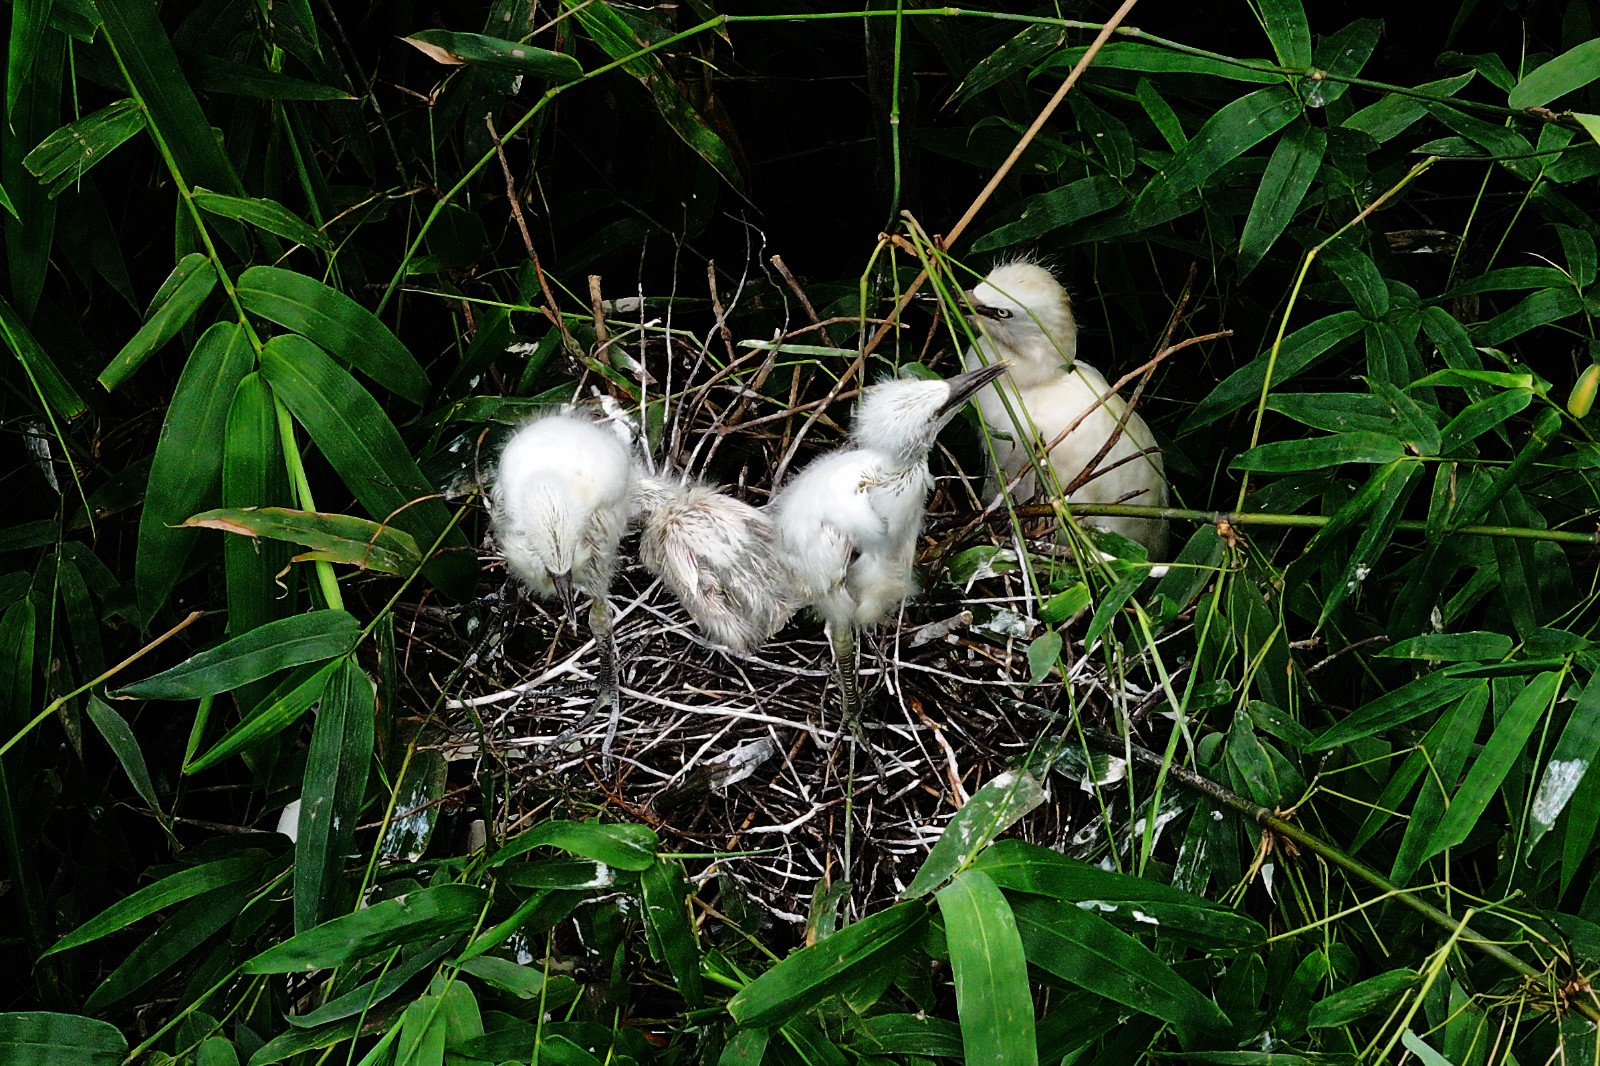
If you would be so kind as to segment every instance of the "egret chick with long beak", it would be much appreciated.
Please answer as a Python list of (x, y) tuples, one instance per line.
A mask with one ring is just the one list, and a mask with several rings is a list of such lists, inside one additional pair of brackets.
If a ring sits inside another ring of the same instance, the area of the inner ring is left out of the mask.
[[(1077, 359), (1078, 330), (1069, 295), (1050, 271), (1031, 262), (1014, 262), (996, 268), (966, 296), (979, 336), (962, 360), (969, 370), (1001, 360), (1010, 364), (1001, 381), (977, 394), (975, 402), (990, 432), (1000, 471), (1008, 482), (1029, 471), (1047, 444), (1062, 437), (1047, 453), (1056, 488), (1066, 489), (1081, 481), (1065, 498), (1068, 503), (1130, 503), (1165, 506), (1169, 498), (1160, 451), (1145, 421), (1115, 394), (1100, 371)], [(1087, 522), (1142, 543), (1154, 560), (1165, 558), (1168, 534), (1166, 521), (1125, 517), (1097, 517)], [(1030, 473), (1018, 484), (1021, 499), (1034, 495), (1034, 479)], [(1117, 439), (1093, 468), (1094, 459), (1115, 434)], [(1079, 418), (1083, 420), (1068, 434), (1061, 434)]]
[(511, 573), (541, 599), (560, 599), (575, 626), (577, 592), (590, 596), (589, 627), (598, 652), (597, 705), (616, 706), (617, 681), (608, 596), (621, 542), (633, 512), (635, 469), (628, 448), (611, 432), (576, 414), (555, 414), (536, 419), (517, 431), (502, 450), (490, 495), (491, 531)]
[(741, 654), (749, 654), (771, 637), (796, 610), (779, 557), (775, 527), (767, 514), (703, 483), (684, 484), (661, 478), (640, 477), (636, 490), (641, 512), (640, 557), (646, 568), (661, 578), (703, 632), (713, 640)]
[(778, 531), (779, 545), (799, 603), (813, 608), (826, 624), (838, 672), (846, 728), (854, 728), (861, 704), (856, 658), (856, 629), (882, 621), (913, 590), (915, 548), (933, 482), (928, 465), (929, 453), (940, 430), (977, 390), (997, 379), (1005, 368), (997, 363), (945, 380), (900, 379), (882, 382), (865, 390), (857, 407), (847, 444), (810, 462), (768, 505)]

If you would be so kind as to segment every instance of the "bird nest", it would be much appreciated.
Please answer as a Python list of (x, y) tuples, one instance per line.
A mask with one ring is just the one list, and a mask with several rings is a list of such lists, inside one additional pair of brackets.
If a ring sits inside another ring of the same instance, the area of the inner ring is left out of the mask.
[[(460, 663), (435, 700), (457, 796), (496, 796), (490, 833), (502, 837), (547, 818), (601, 818), (649, 824), (669, 851), (704, 857), (688, 862), (691, 879), (719, 884), (701, 896), (725, 912), (758, 910), (779, 926), (804, 922), (827, 887), (848, 883), (848, 911), (858, 915), (886, 903), (909, 883), (949, 819), (979, 786), (1006, 770), (1027, 764), (1039, 773), (1047, 799), (1019, 824), (1015, 832), (1040, 844), (1085, 853), (1105, 840), (1090, 782), (1117, 776), (1083, 751), (1074, 724), (1147, 714), (1155, 696), (1139, 662), (1121, 662), (1112, 643), (1080, 648), (1086, 618), (1067, 625), (1061, 664), (1041, 683), (1030, 685), (1029, 642), (1042, 632), (1038, 594), (1015, 563), (1018, 548), (1063, 555), (1051, 542), (1026, 542), (1004, 515), (983, 517), (981, 460), (971, 427), (933, 455), (937, 482), (918, 559), (923, 588), (894, 617), (862, 636), (860, 665), (867, 710), (855, 731), (842, 724), (829, 647), (820, 623), (802, 614), (753, 655), (736, 655), (705, 640), (659, 581), (636, 562), (636, 539), (628, 539), (612, 594), (621, 697), (616, 713), (594, 707), (595, 647), (586, 630), (569, 626), (560, 608), (520, 596), (491, 552), (483, 598), (457, 612), (441, 612), (440, 658)], [(650, 435), (657, 472), (707, 477), (760, 506), (775, 482), (839, 440), (858, 384), (869, 364), (839, 356), (835, 366), (783, 356), (783, 345), (816, 341), (815, 325), (783, 332), (762, 347), (739, 348), (724, 329), (712, 329), (703, 344), (640, 329), (627, 363), (650, 381), (638, 393), (671, 396)], [(609, 397), (637, 411), (639, 399), (618, 394), (614, 378), (589, 371), (579, 383), (579, 397)]]

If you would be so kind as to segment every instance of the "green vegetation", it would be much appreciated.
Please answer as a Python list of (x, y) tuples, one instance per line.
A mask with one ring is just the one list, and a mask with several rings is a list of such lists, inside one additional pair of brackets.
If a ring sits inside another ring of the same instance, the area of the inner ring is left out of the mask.
[[(1591, 5), (1479, 5), (1325, 24), (1330, 7), (1273, 0), (1169, 19), (1164, 10), (996, 10), (597, 0), (461, 5), (10, 0), (0, 161), (0, 333), (10, 506), (0, 538), (0, 1060), (8, 1063), (1079, 1063), (1594, 1063), (1599, 1057), (1600, 652), (1597, 607), (1600, 42)], [(996, 260), (1044, 255), (1074, 290), (1085, 358), (1138, 394), (1173, 479), (1175, 561), (1158, 579), (1136, 544), (1078, 528), (1040, 540), (1060, 507), (982, 509), (982, 429), (969, 419), (949, 432), (921, 557), (924, 591), (864, 654), (872, 695), (860, 738), (837, 744), (825, 643), (804, 619), (748, 661), (708, 651), (636, 567), (621, 587), (622, 718), (588, 721), (583, 641), (543, 608), (500, 595), (502, 569), (481, 561), (483, 477), (508, 426), (573, 397), (628, 414), (656, 465), (733, 485), (751, 502), (838, 435), (856, 387), (886, 372), (948, 373), (969, 336), (958, 296)]]

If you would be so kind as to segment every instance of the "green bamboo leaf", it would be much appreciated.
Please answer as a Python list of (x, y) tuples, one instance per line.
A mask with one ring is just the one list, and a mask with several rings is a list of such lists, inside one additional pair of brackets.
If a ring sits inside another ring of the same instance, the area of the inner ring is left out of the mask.
[(715, 169), (718, 174), (736, 190), (744, 189), (744, 180), (732, 150), (690, 100), (687, 91), (672, 75), (656, 54), (639, 54), (649, 43), (617, 9), (607, 4), (581, 4), (570, 9), (594, 43), (650, 91), (661, 115), (673, 132)]
[(1041, 970), (1110, 1000), (1199, 1034), (1225, 1031), (1229, 1023), (1217, 1005), (1177, 975), (1167, 963), (1137, 940), (1084, 909), (1057, 901), (1033, 898), (1013, 901), (1012, 908), (1028, 961)]
[(1313, 106), (1326, 106), (1342, 97), (1351, 86), (1344, 78), (1352, 78), (1360, 73), (1373, 53), (1384, 29), (1384, 23), (1378, 19), (1358, 19), (1316, 43), (1313, 64), (1335, 77), (1319, 80), (1308, 80), (1301, 83), (1302, 91)]
[(1109, 630), (1112, 624), (1147, 576), (1144, 570), (1135, 568), (1122, 575), (1115, 586), (1101, 598), (1090, 621), (1083, 639), (1090, 646)]
[(79, 119), (49, 135), (23, 158), (22, 164), (47, 187), (52, 198), (76, 184), (89, 170), (123, 143), (145, 127), (144, 114), (134, 99), (123, 99)]
[(1421, 463), (1401, 462), (1395, 464), (1368, 516), (1364, 527), (1343, 568), (1327, 589), (1323, 607), (1318, 620), (1318, 627), (1324, 625), (1346, 598), (1353, 594), (1375, 569), (1405, 511), (1408, 501), (1421, 480), (1424, 469)]
[(62, 373), (54, 360), (35, 338), (19, 315), (4, 299), (0, 299), (0, 341), (19, 361), (30, 386), (45, 406), (54, 411), (58, 418), (71, 419), (87, 410), (87, 406), (75, 388)]
[(1525, 750), (1527, 742), (1558, 693), (1565, 671), (1553, 670), (1539, 675), (1527, 684), (1496, 723), (1494, 731), (1478, 757), (1473, 760), (1468, 774), (1419, 859), (1424, 861), (1464, 841), (1497, 793), (1512, 765)]
[[(1366, 320), (1356, 311), (1343, 311), (1315, 321), (1287, 336), (1284, 340), (1273, 368), (1271, 385), (1275, 387), (1314, 365), (1365, 327)], [(1271, 355), (1270, 349), (1229, 375), (1198, 404), (1180, 429), (1183, 434), (1191, 433), (1259, 399)]]
[(239, 1066), (240, 1062), (237, 1050), (231, 1040), (219, 1036), (206, 1038), (196, 1050), (195, 1066)]
[(1436, 671), (1410, 682), (1367, 703), (1318, 736), (1308, 750), (1320, 751), (1382, 732), (1431, 712), (1463, 694), (1479, 682), (1466, 678), (1457, 678)]
[(1422, 788), (1411, 806), (1403, 837), (1390, 872), (1391, 881), (1403, 885), (1409, 882), (1426, 857), (1426, 850), (1446, 810), (1449, 786), (1458, 780), (1464, 765), (1471, 754), (1489, 699), (1489, 686), (1483, 685), (1470, 691), (1441, 717), (1442, 733), (1423, 746), (1428, 758), (1428, 771), (1423, 776)]
[(920, 1014), (882, 1014), (859, 1019), (852, 1027), (850, 1050), (860, 1056), (925, 1056), (961, 1059), (963, 1052), (961, 1031), (957, 1024), (946, 1019)]
[(971, 863), (1001, 833), (1045, 800), (1045, 792), (1031, 772), (1005, 771), (984, 784), (950, 820), (911, 883), (902, 892), (902, 898), (913, 899), (927, 894)]
[(685, 879), (681, 863), (676, 860), (660, 859), (642, 873), (640, 884), (644, 907), (644, 920), (661, 957), (667, 963), (676, 987), (690, 1010), (698, 1009), (705, 1004), (701, 976), (701, 950), (691, 923), (688, 908), (689, 887)]
[(156, 7), (133, 0), (93, 0), (94, 8), (102, 20), (104, 35), (135, 99), (145, 107), (149, 124), (158, 132), (186, 182), (242, 196), (246, 192), (187, 81), (167, 33), (160, 23)]
[(1282, 134), (1266, 168), (1240, 237), (1238, 270), (1241, 277), (1249, 274), (1287, 227), (1297, 212), (1319, 169), (1326, 150), (1327, 134), (1323, 127), (1315, 126), (1301, 118), (1293, 121)]
[[(1281, 84), (1285, 78), (1280, 73), (1209, 57), (1193, 55), (1158, 46), (1134, 42), (1110, 42), (1096, 53), (1093, 63), (1094, 68), (1130, 70), (1151, 73), (1196, 74), (1238, 81), (1266, 84)], [(1081, 46), (1060, 50), (1050, 61), (1038, 67), (1037, 74), (1059, 76), (1075, 66), (1087, 49)]]
[(0, 1013), (0, 1059), (12, 1066), (57, 1066), (69, 1062), (76, 1066), (118, 1066), (128, 1053), (128, 1044), (119, 1030), (108, 1022), (76, 1015), (35, 1011)]
[(1171, 151), (1177, 152), (1187, 144), (1188, 138), (1176, 113), (1148, 78), (1139, 78), (1135, 92), (1141, 106)]
[(1074, 93), (1067, 98), (1079, 129), (1102, 158), (1106, 168), (1114, 178), (1124, 179), (1132, 175), (1136, 166), (1136, 150), (1131, 134), (1123, 121), (1114, 117), (1085, 94)]
[(1050, 672), (1058, 664), (1063, 645), (1062, 634), (1051, 628), (1030, 642), (1027, 649), (1027, 657), (1029, 665), (1029, 684), (1037, 685), (1047, 678)]
[(1558, 224), (1554, 225), (1562, 244), (1564, 256), (1574, 283), (1581, 289), (1587, 289), (1600, 273), (1600, 259), (1597, 255), (1596, 243), (1593, 235), (1584, 230), (1571, 226)]
[(1515, 108), (1528, 108), (1547, 104), (1600, 78), (1600, 38), (1583, 42), (1536, 68), (1521, 79), (1508, 95), (1508, 106)]
[(553, 975), (549, 978), (538, 968), (491, 956), (483, 956), (458, 962), (461, 971), (476, 977), (492, 987), (523, 1000), (542, 1002), (546, 1008), (563, 1005), (577, 998), (581, 990), (574, 978), (563, 975)]
[(271, 507), (215, 509), (191, 516), (181, 524), (186, 527), (217, 529), (251, 538), (262, 537), (304, 545), (313, 550), (297, 557), (297, 561), (324, 560), (404, 576), (413, 573), (421, 562), (421, 553), (414, 537), (404, 531), (354, 516)]
[(417, 862), (426, 851), (438, 819), (442, 800), (446, 790), (447, 764), (441, 752), (434, 748), (419, 747), (405, 767), (403, 776), (394, 785), (393, 809), (403, 815), (391, 819), (380, 845), (380, 853), (384, 859), (398, 859), (405, 862)]
[(2, 208), (14, 218), (20, 221), (20, 216), (14, 203), (2, 184), (0, 184), (0, 208)]
[(44, 186), (30, 179), (21, 160), (29, 146), (37, 145), (60, 126), (64, 87), (74, 84), (76, 70), (66, 67), (67, 39), (50, 26), (51, 0), (17, 0), (8, 6), (9, 51), (5, 74), (4, 132), (0, 137), (0, 178), (8, 187), (10, 206), (6, 215), (0, 215), (0, 228), (4, 234), (4, 257), (9, 268), (9, 297), (23, 317), (42, 328), (44, 321), (33, 321), (39, 308), (56, 241), (57, 211)]
[(1346, 128), (1368, 134), (1381, 144), (1394, 138), (1427, 114), (1430, 98), (1453, 96), (1474, 78), (1472, 70), (1463, 74), (1419, 85), (1410, 93), (1392, 92), (1347, 118), (1341, 125)]
[(181, 330), (200, 308), (216, 284), (217, 274), (211, 260), (201, 253), (191, 253), (176, 266), (153, 302), (145, 323), (123, 347), (97, 378), (107, 391), (113, 391), (137, 370), (148, 358)]
[(1229, 465), (1230, 469), (1258, 472), (1275, 473), (1323, 469), (1349, 463), (1387, 464), (1407, 455), (1404, 444), (1393, 436), (1365, 431), (1353, 431), (1326, 437), (1303, 440), (1268, 442), (1238, 456)]
[(1493, 394), (1487, 399), (1471, 404), (1454, 417), (1441, 431), (1439, 454), (1446, 456), (1455, 455), (1481, 435), (1499, 426), (1527, 408), (1534, 400), (1534, 393), (1529, 388), (1513, 388)]
[(1338, 278), (1362, 314), (1375, 323), (1388, 313), (1390, 301), (1387, 285), (1372, 259), (1351, 239), (1342, 238), (1328, 242), (1322, 248), (1319, 261), (1328, 267)]
[(1014, 75), (1028, 71), (1060, 49), (1066, 35), (1063, 27), (1041, 23), (1027, 26), (1000, 47), (990, 51), (969, 69), (950, 97), (950, 106), (959, 109), (978, 94), (1003, 82)]
[(1034, 1009), (1023, 946), (1010, 906), (996, 884), (980, 871), (969, 869), (959, 874), (935, 896), (944, 922), (962, 1038), (963, 1062), (1033, 1064), (1038, 1062), (1034, 1025)]
[(1091, 900), (1140, 901), (1159, 901), (1201, 907), (1217, 906), (1203, 897), (1150, 879), (1108, 870), (1037, 845), (1017, 840), (1004, 840), (995, 843), (980, 854), (973, 864), (1003, 889), (1040, 895), (1074, 903)]
[(451, 883), (423, 889), (373, 904), (362, 910), (336, 918), (266, 950), (246, 962), (241, 971), (248, 974), (287, 973), (337, 967), (389, 951), (393, 948), (469, 931), (477, 921), (488, 898), (485, 890), (477, 886)]
[(1398, 429), (1394, 413), (1386, 403), (1369, 393), (1320, 393), (1273, 393), (1268, 397), (1267, 408), (1313, 428), (1336, 433), (1359, 430), (1394, 435)]
[(1379, 652), (1380, 657), (1415, 659), (1456, 662), (1492, 662), (1501, 660), (1510, 654), (1513, 645), (1510, 637), (1502, 633), (1476, 631), (1452, 633), (1427, 633), (1401, 641)]
[(457, 938), (445, 937), (430, 945), (421, 946), (395, 963), (374, 980), (366, 982), (306, 1013), (288, 1015), (285, 1020), (298, 1029), (315, 1028), (365, 1013), (388, 999), (406, 983), (441, 960), (457, 942)]
[(1554, 825), (1600, 756), (1600, 679), (1592, 677), (1575, 703), (1547, 764), (1533, 801), (1525, 853), (1529, 852)]
[(1300, 0), (1261, 0), (1260, 11), (1263, 25), (1281, 67), (1302, 68), (1310, 66), (1312, 54), (1309, 25)]
[(1509, 171), (1525, 180), (1532, 180), (1537, 176), (1541, 163), (1532, 157), (1533, 147), (1520, 133), (1509, 127), (1480, 119), (1465, 112), (1441, 103), (1429, 104), (1429, 113), (1454, 132), (1483, 148)]
[(927, 918), (927, 906), (919, 900), (907, 900), (871, 915), (836, 932), (821, 941), (793, 953), (747, 985), (727, 1002), (727, 1009), (740, 1026), (751, 1029), (775, 1027), (831, 996), (847, 991), (861, 978), (901, 959), (921, 939)]
[(139, 796), (160, 819), (163, 815), (144, 756), (132, 731), (124, 718), (97, 696), (91, 695), (85, 705), (87, 716), (110, 748)]
[(234, 62), (213, 56), (200, 56), (195, 66), (199, 88), (209, 93), (218, 93), (270, 100), (353, 101), (359, 99), (346, 90), (269, 71), (242, 63)]
[(1096, 175), (1074, 181), (1064, 186), (1031, 196), (1023, 202), (1018, 220), (999, 227), (977, 238), (971, 247), (974, 252), (991, 251), (1038, 238), (1095, 214), (1117, 207), (1127, 200), (1127, 193), (1115, 179), (1104, 175)]
[(1269, 809), (1279, 807), (1283, 798), (1284, 787), (1278, 779), (1272, 759), (1265, 747), (1256, 735), (1250, 715), (1236, 714), (1227, 734), (1224, 751), (1228, 764), (1244, 785), (1244, 791), (1258, 804)]
[(246, 903), (260, 888), (252, 881), (226, 885), (187, 900), (125, 957), (112, 973), (93, 991), (83, 1005), (89, 1011), (107, 1010), (146, 990), (173, 968), (202, 949), (211, 938), (237, 920)]
[(1600, 145), (1600, 115), (1583, 113), (1574, 113), (1573, 117), (1577, 120), (1590, 135), (1597, 145)]
[(447, 65), (474, 65), (506, 70), (548, 79), (557, 84), (575, 81), (583, 76), (583, 68), (572, 56), (522, 43), (479, 34), (428, 28), (401, 39), (438, 62)]
[(333, 249), (333, 243), (324, 233), (307, 223), (274, 200), (230, 196), (203, 189), (195, 189), (193, 198), (196, 205), (210, 214), (245, 222), (295, 243), (327, 251)]
[(317, 668), (307, 667), (293, 672), (260, 699), (236, 726), (231, 729), (208, 750), (184, 765), (185, 774), (196, 774), (283, 731), (300, 719), (321, 697), (328, 680), (340, 663), (336, 660)]
[(310, 338), (345, 365), (358, 369), (378, 384), (418, 405), (424, 404), (431, 386), (425, 372), (409, 351), (376, 316), (344, 294), (306, 275), (278, 267), (254, 266), (238, 279), (237, 292), (241, 305), (253, 313)]
[(1311, 1029), (1344, 1027), (1379, 1010), (1387, 1012), (1393, 1009), (1395, 1002), (1420, 981), (1420, 975), (1413, 970), (1398, 969), (1379, 974), (1333, 993), (1312, 1005), (1307, 1020), (1307, 1027)]
[(176, 666), (112, 693), (119, 698), (180, 700), (224, 692), (294, 666), (340, 657), (353, 650), (360, 636), (360, 625), (354, 617), (341, 610), (318, 610), (269, 623), (195, 655)]
[(552, 846), (621, 869), (636, 872), (648, 869), (657, 862), (658, 836), (646, 826), (630, 824), (610, 824), (549, 820), (512, 838), (488, 862), (489, 867), (497, 866), (541, 846)]
[(241, 381), (252, 369), (255, 356), (243, 327), (236, 323), (216, 323), (201, 336), (185, 364), (169, 403), (151, 466), (139, 528), (135, 581), (142, 619), (151, 619), (170, 596), (195, 542), (197, 534), (181, 527), (184, 519), (217, 498), (223, 460), (226, 414)]
[(1570, 287), (1555, 289), (1548, 289), (1533, 293), (1511, 308), (1478, 327), (1473, 334), (1474, 343), (1485, 346), (1498, 346), (1536, 327), (1559, 321), (1584, 311), (1583, 298)]
[(375, 689), (364, 671), (349, 659), (342, 659), (328, 679), (318, 706), (312, 738), (307, 752), (295, 849), (294, 878), (295, 930), (302, 933), (310, 930), (335, 911), (346, 857), (350, 853), (356, 824), (363, 803), (374, 746)]
[(392, 524), (411, 534), (422, 545), (430, 545), (444, 536), (445, 551), (422, 569), (429, 579), (453, 596), (467, 593), (476, 574), (476, 559), (461, 530), (450, 528), (450, 515), (424, 478), (389, 418), (365, 389), (314, 344), (297, 335), (282, 335), (267, 342), (260, 355), (261, 370), (272, 388), (307, 431), (355, 497), (375, 518)]
[(1086, 584), (1080, 580), (1062, 591), (1054, 594), (1039, 606), (1039, 618), (1047, 624), (1056, 625), (1069, 619), (1088, 607), (1092, 601), (1091, 594)]
[(1492, 270), (1452, 288), (1442, 296), (1440, 300), (1454, 300), (1464, 296), (1493, 292), (1570, 286), (1569, 280), (1563, 272), (1553, 267), (1523, 266)]
[(1259, 90), (1228, 104), (1211, 116), (1189, 142), (1169, 163), (1158, 170), (1157, 175), (1137, 197), (1133, 209), (1136, 224), (1142, 225), (1166, 213), (1181, 195), (1202, 184), (1219, 169), (1291, 122), (1302, 110), (1301, 102), (1294, 92), (1280, 85)]
[(60, 939), (43, 954), (49, 955), (85, 944), (121, 930), (150, 915), (208, 892), (247, 881), (262, 869), (266, 853), (254, 853), (208, 862), (167, 876), (128, 895)]
[[(291, 498), (272, 390), (259, 372), (252, 372), (239, 383), (228, 409), (223, 447), (221, 502), (228, 507), (277, 503)], [(234, 635), (252, 630), (270, 621), (296, 613), (292, 585), (288, 596), (283, 594), (277, 575), (289, 569), (290, 552), (287, 545), (277, 541), (251, 542), (241, 537), (225, 537), (223, 545), (229, 628)]]

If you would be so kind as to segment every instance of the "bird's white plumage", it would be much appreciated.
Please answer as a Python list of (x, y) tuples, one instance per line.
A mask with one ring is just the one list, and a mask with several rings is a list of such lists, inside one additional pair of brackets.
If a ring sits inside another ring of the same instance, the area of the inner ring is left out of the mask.
[(986, 367), (977, 374), (944, 380), (898, 380), (879, 383), (865, 392), (855, 414), (848, 444), (815, 460), (781, 490), (770, 505), (784, 560), (790, 570), (797, 599), (814, 608), (833, 629), (874, 624), (888, 615), (913, 590), (915, 545), (932, 483), (927, 456), (939, 431), (972, 392), (1000, 371)]
[(779, 561), (776, 530), (767, 514), (707, 485), (647, 477), (638, 479), (637, 490), (641, 514), (640, 559), (647, 568), (661, 578), (705, 634), (736, 651), (748, 654), (771, 637), (795, 610), (786, 571)]
[[(1068, 486), (1078, 479), (1121, 424), (1121, 435), (1094, 468), (1094, 476), (1068, 494), (1067, 502), (1165, 505), (1169, 499), (1162, 461), (1149, 426), (1116, 395), (1100, 372), (1077, 359), (1077, 327), (1068, 295), (1051, 272), (1033, 262), (1015, 262), (996, 268), (968, 295), (981, 336), (963, 358), (968, 370), (1003, 359), (1010, 366), (1002, 379), (977, 394), (974, 401), (991, 434), (1000, 469), (1007, 482), (1032, 468), (1034, 455), (1082, 415), (1084, 420), (1048, 453), (1055, 488)], [(1154, 559), (1165, 557), (1168, 527), (1164, 521), (1118, 517), (1097, 517), (1084, 521), (1143, 543)], [(1031, 473), (1018, 486), (1023, 499), (1035, 493)]]
[(545, 599), (557, 594), (557, 579), (569, 574), (572, 585), (598, 599), (604, 597), (616, 565), (619, 546), (631, 518), (635, 475), (632, 457), (616, 435), (577, 414), (553, 414), (527, 423), (512, 436), (501, 453), (490, 498), (492, 532), (512, 574)]

